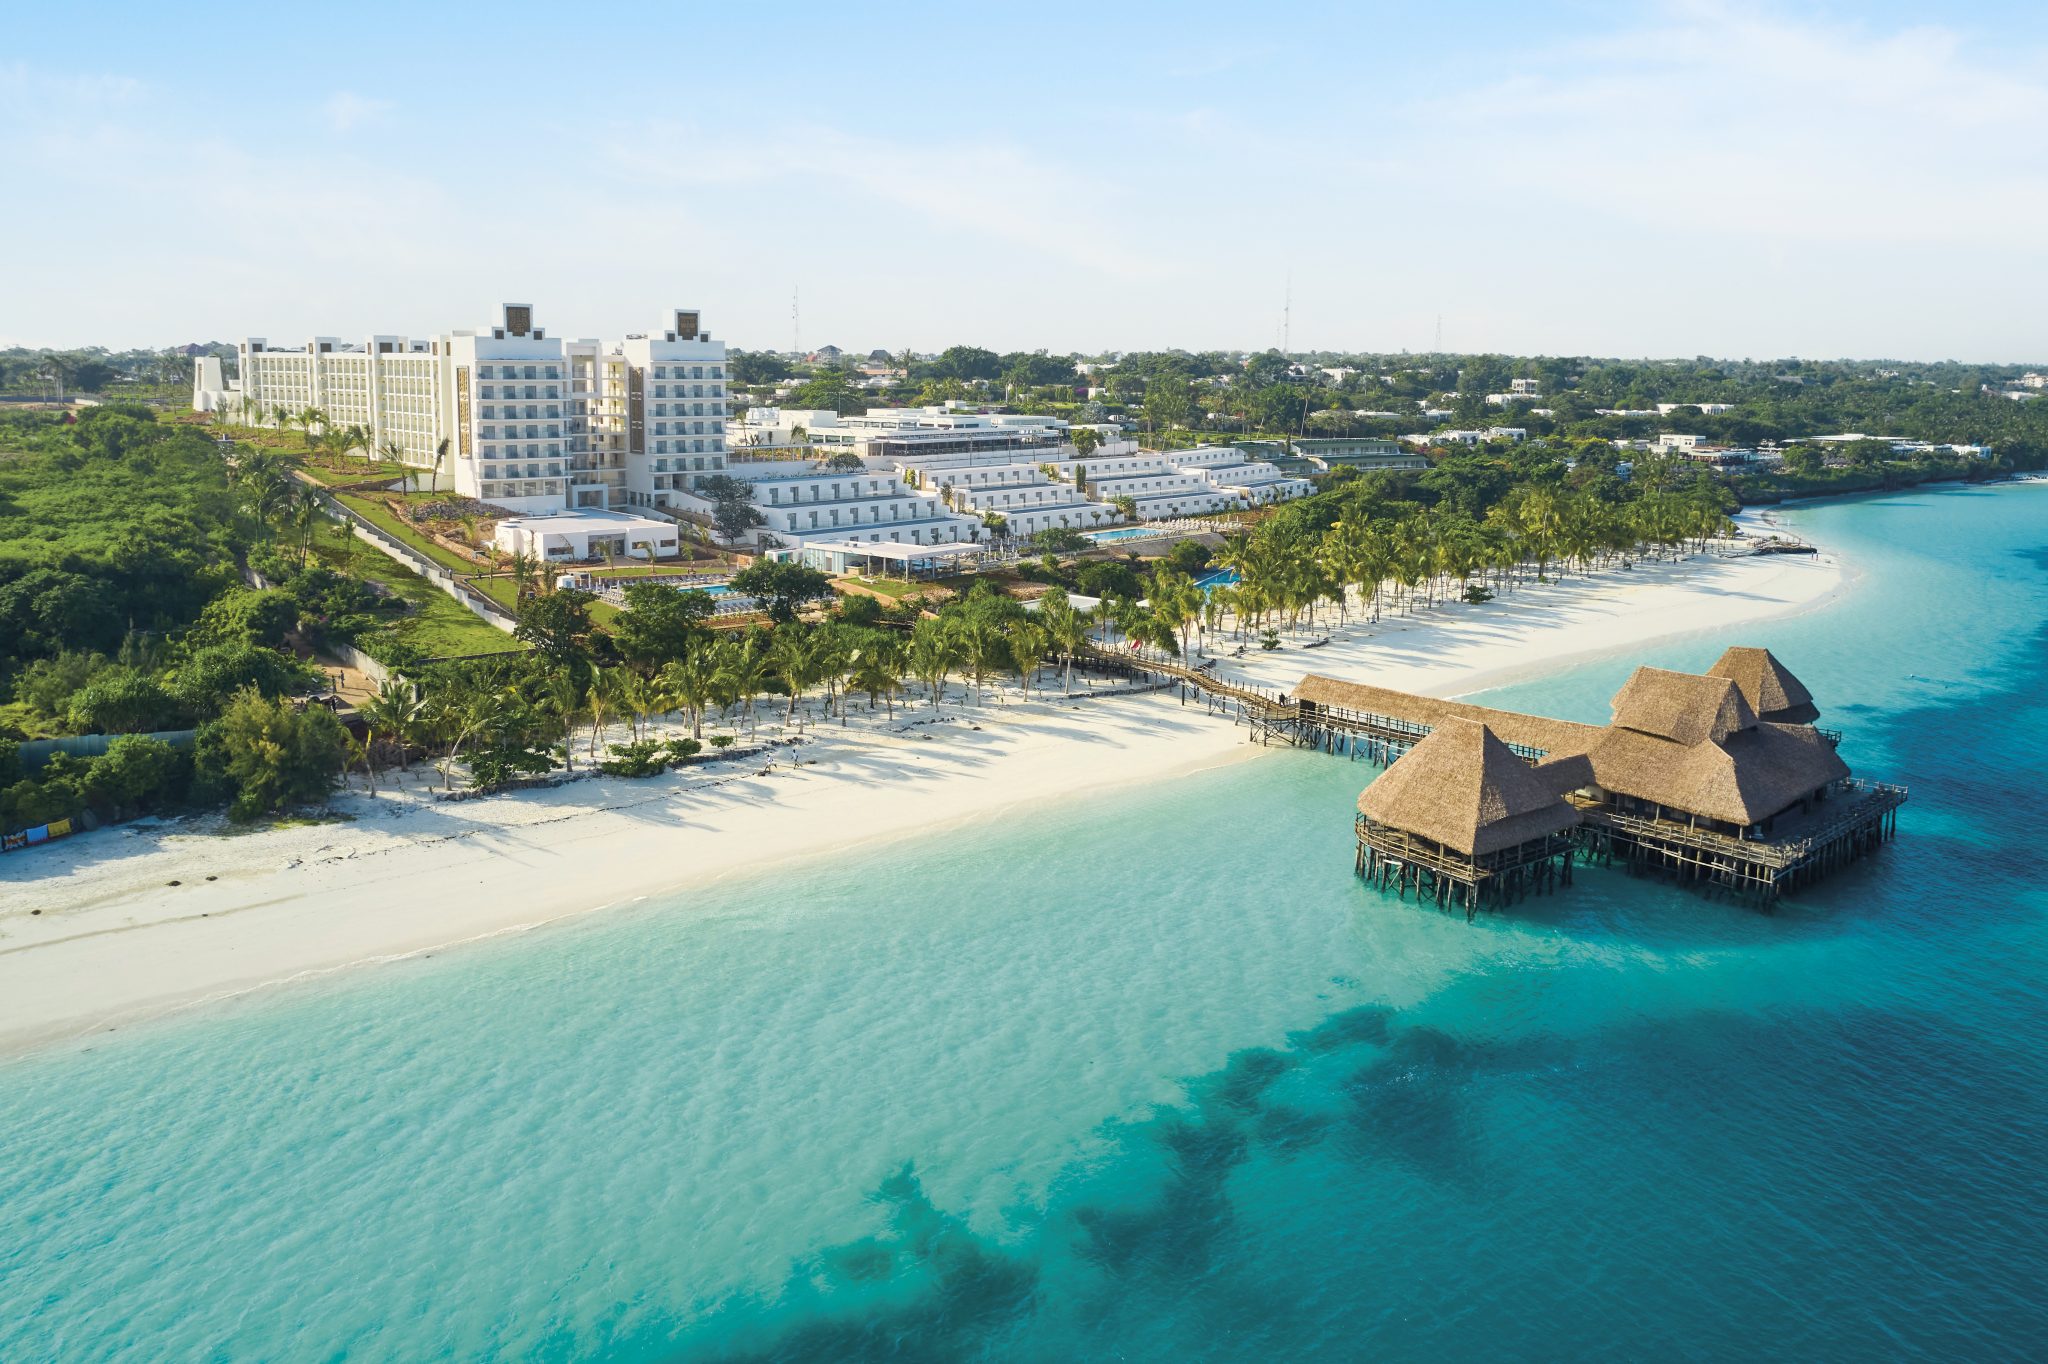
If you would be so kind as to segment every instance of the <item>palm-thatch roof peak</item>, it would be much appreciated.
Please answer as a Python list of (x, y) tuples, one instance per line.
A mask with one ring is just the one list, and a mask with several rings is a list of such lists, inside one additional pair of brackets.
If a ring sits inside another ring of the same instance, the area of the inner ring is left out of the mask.
[(1748, 646), (1729, 647), (1708, 671), (1709, 675), (1733, 680), (1759, 719), (1772, 723), (1809, 724), (1818, 719), (1819, 712), (1808, 689), (1768, 649)]
[(1706, 742), (1720, 743), (1734, 733), (1754, 728), (1758, 718), (1734, 681), (1726, 677), (1689, 674), (1639, 666), (1613, 699), (1613, 726), (1691, 746)]
[(1579, 820), (1576, 810), (1559, 796), (1553, 784), (1527, 765), (1484, 723), (1449, 715), (1438, 722), (1430, 734), (1374, 781), (1359, 798), (1359, 811), (1369, 820), (1411, 833), (1468, 856), (1489, 853), (1569, 828)]

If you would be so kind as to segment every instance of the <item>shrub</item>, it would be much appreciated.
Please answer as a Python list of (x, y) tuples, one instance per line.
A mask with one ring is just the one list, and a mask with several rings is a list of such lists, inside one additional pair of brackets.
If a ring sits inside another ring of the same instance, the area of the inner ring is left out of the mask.
[(732, 745), (735, 740), (735, 736), (728, 734), (712, 735), (708, 741), (714, 749), (722, 750)]
[(610, 745), (610, 756), (599, 763), (600, 771), (606, 775), (638, 778), (656, 776), (666, 769), (668, 762), (664, 745), (651, 741)]
[(104, 655), (88, 651), (64, 650), (52, 657), (36, 659), (24, 668), (15, 685), (15, 697), (44, 716), (56, 718), (65, 716), (71, 698), (112, 665)]
[(1163, 558), (1166, 565), (1178, 571), (1192, 575), (1208, 566), (1212, 557), (1209, 548), (1195, 539), (1184, 539), (1177, 542)]
[(187, 716), (185, 704), (156, 680), (125, 669), (110, 669), (72, 696), (66, 713), (69, 726), (80, 733), (126, 734), (177, 727)]
[(195, 747), (195, 793), (228, 803), (231, 818), (245, 820), (326, 799), (339, 783), (350, 750), (347, 732), (332, 713), (317, 705), (298, 710), (285, 701), (265, 696), (252, 687), (234, 694), (217, 719), (200, 728)]
[(301, 606), (292, 593), (279, 589), (260, 590), (234, 586), (207, 603), (195, 628), (195, 636), (210, 643), (276, 648), (297, 622)]
[(250, 688), (270, 699), (310, 688), (319, 682), (318, 670), (274, 650), (246, 644), (215, 644), (193, 651), (176, 669), (174, 684), (178, 695), (194, 712), (203, 715), (219, 712), (237, 693)]
[(84, 789), (92, 807), (110, 814), (160, 807), (175, 802), (183, 793), (190, 779), (190, 757), (165, 741), (142, 735), (128, 735), (115, 740), (104, 754), (88, 763), (84, 776)]
[(702, 751), (703, 744), (696, 739), (688, 737), (667, 740), (663, 746), (669, 765), (680, 766)]

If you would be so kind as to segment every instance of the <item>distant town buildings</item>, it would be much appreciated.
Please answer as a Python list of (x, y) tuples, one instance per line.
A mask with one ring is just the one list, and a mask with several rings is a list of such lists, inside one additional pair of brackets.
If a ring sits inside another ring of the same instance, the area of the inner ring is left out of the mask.
[(724, 344), (704, 333), (696, 310), (675, 310), (661, 330), (608, 342), (551, 338), (535, 324), (531, 305), (506, 304), (500, 326), (423, 338), (379, 334), (357, 342), (317, 336), (296, 347), (272, 346), (265, 337), (250, 337), (238, 344), (239, 378), (224, 381), (218, 361), (205, 356), (195, 363), (194, 409), (271, 427), (301, 421), (310, 410), (327, 431), (362, 427), (374, 454), (432, 474), (436, 486), (519, 512), (671, 506), (677, 493), (725, 469), (726, 357)]

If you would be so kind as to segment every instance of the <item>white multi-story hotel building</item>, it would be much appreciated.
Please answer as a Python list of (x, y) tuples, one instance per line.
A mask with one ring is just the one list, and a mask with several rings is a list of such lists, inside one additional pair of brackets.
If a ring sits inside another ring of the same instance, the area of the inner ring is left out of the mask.
[(272, 347), (265, 338), (252, 337), (238, 345), (239, 378), (224, 381), (218, 361), (204, 357), (196, 364), (194, 409), (273, 426), (314, 409), (329, 430), (362, 426), (376, 455), (394, 452), (402, 464), (433, 473), (435, 485), (517, 512), (670, 506), (675, 494), (725, 469), (726, 347), (703, 332), (696, 311), (678, 309), (666, 329), (610, 342), (554, 339), (535, 326), (530, 305), (504, 305), (502, 325), (426, 338), (375, 335), (358, 344), (316, 336), (301, 347)]

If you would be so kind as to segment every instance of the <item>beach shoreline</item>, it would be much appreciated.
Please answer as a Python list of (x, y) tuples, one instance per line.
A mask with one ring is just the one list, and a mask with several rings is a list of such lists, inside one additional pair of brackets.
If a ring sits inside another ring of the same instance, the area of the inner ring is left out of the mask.
[[(792, 860), (938, 833), (1058, 800), (1165, 782), (1264, 752), (1245, 730), (1172, 692), (1065, 698), (1052, 668), (1029, 703), (952, 700), (935, 716), (924, 701), (899, 702), (893, 723), (854, 704), (849, 724), (812, 722), (800, 747), (642, 780), (600, 777), (456, 802), (434, 800), (430, 771), (393, 781), (375, 798), (353, 788), (333, 802), (341, 820), (232, 832), (217, 817), (136, 821), (0, 859), (0, 1058), (58, 1045), (302, 981), (547, 927), (653, 897), (673, 899), (737, 875), (769, 875)], [(1329, 643), (1220, 661), (1222, 675), (1283, 691), (1311, 671), (1440, 696), (1466, 695), (1680, 635), (1712, 634), (1719, 644), (1741, 643), (1743, 626), (1827, 606), (1848, 592), (1854, 576), (1826, 552), (1811, 558), (1690, 559), (1527, 588), (1481, 607), (1460, 604), (1328, 630)]]

